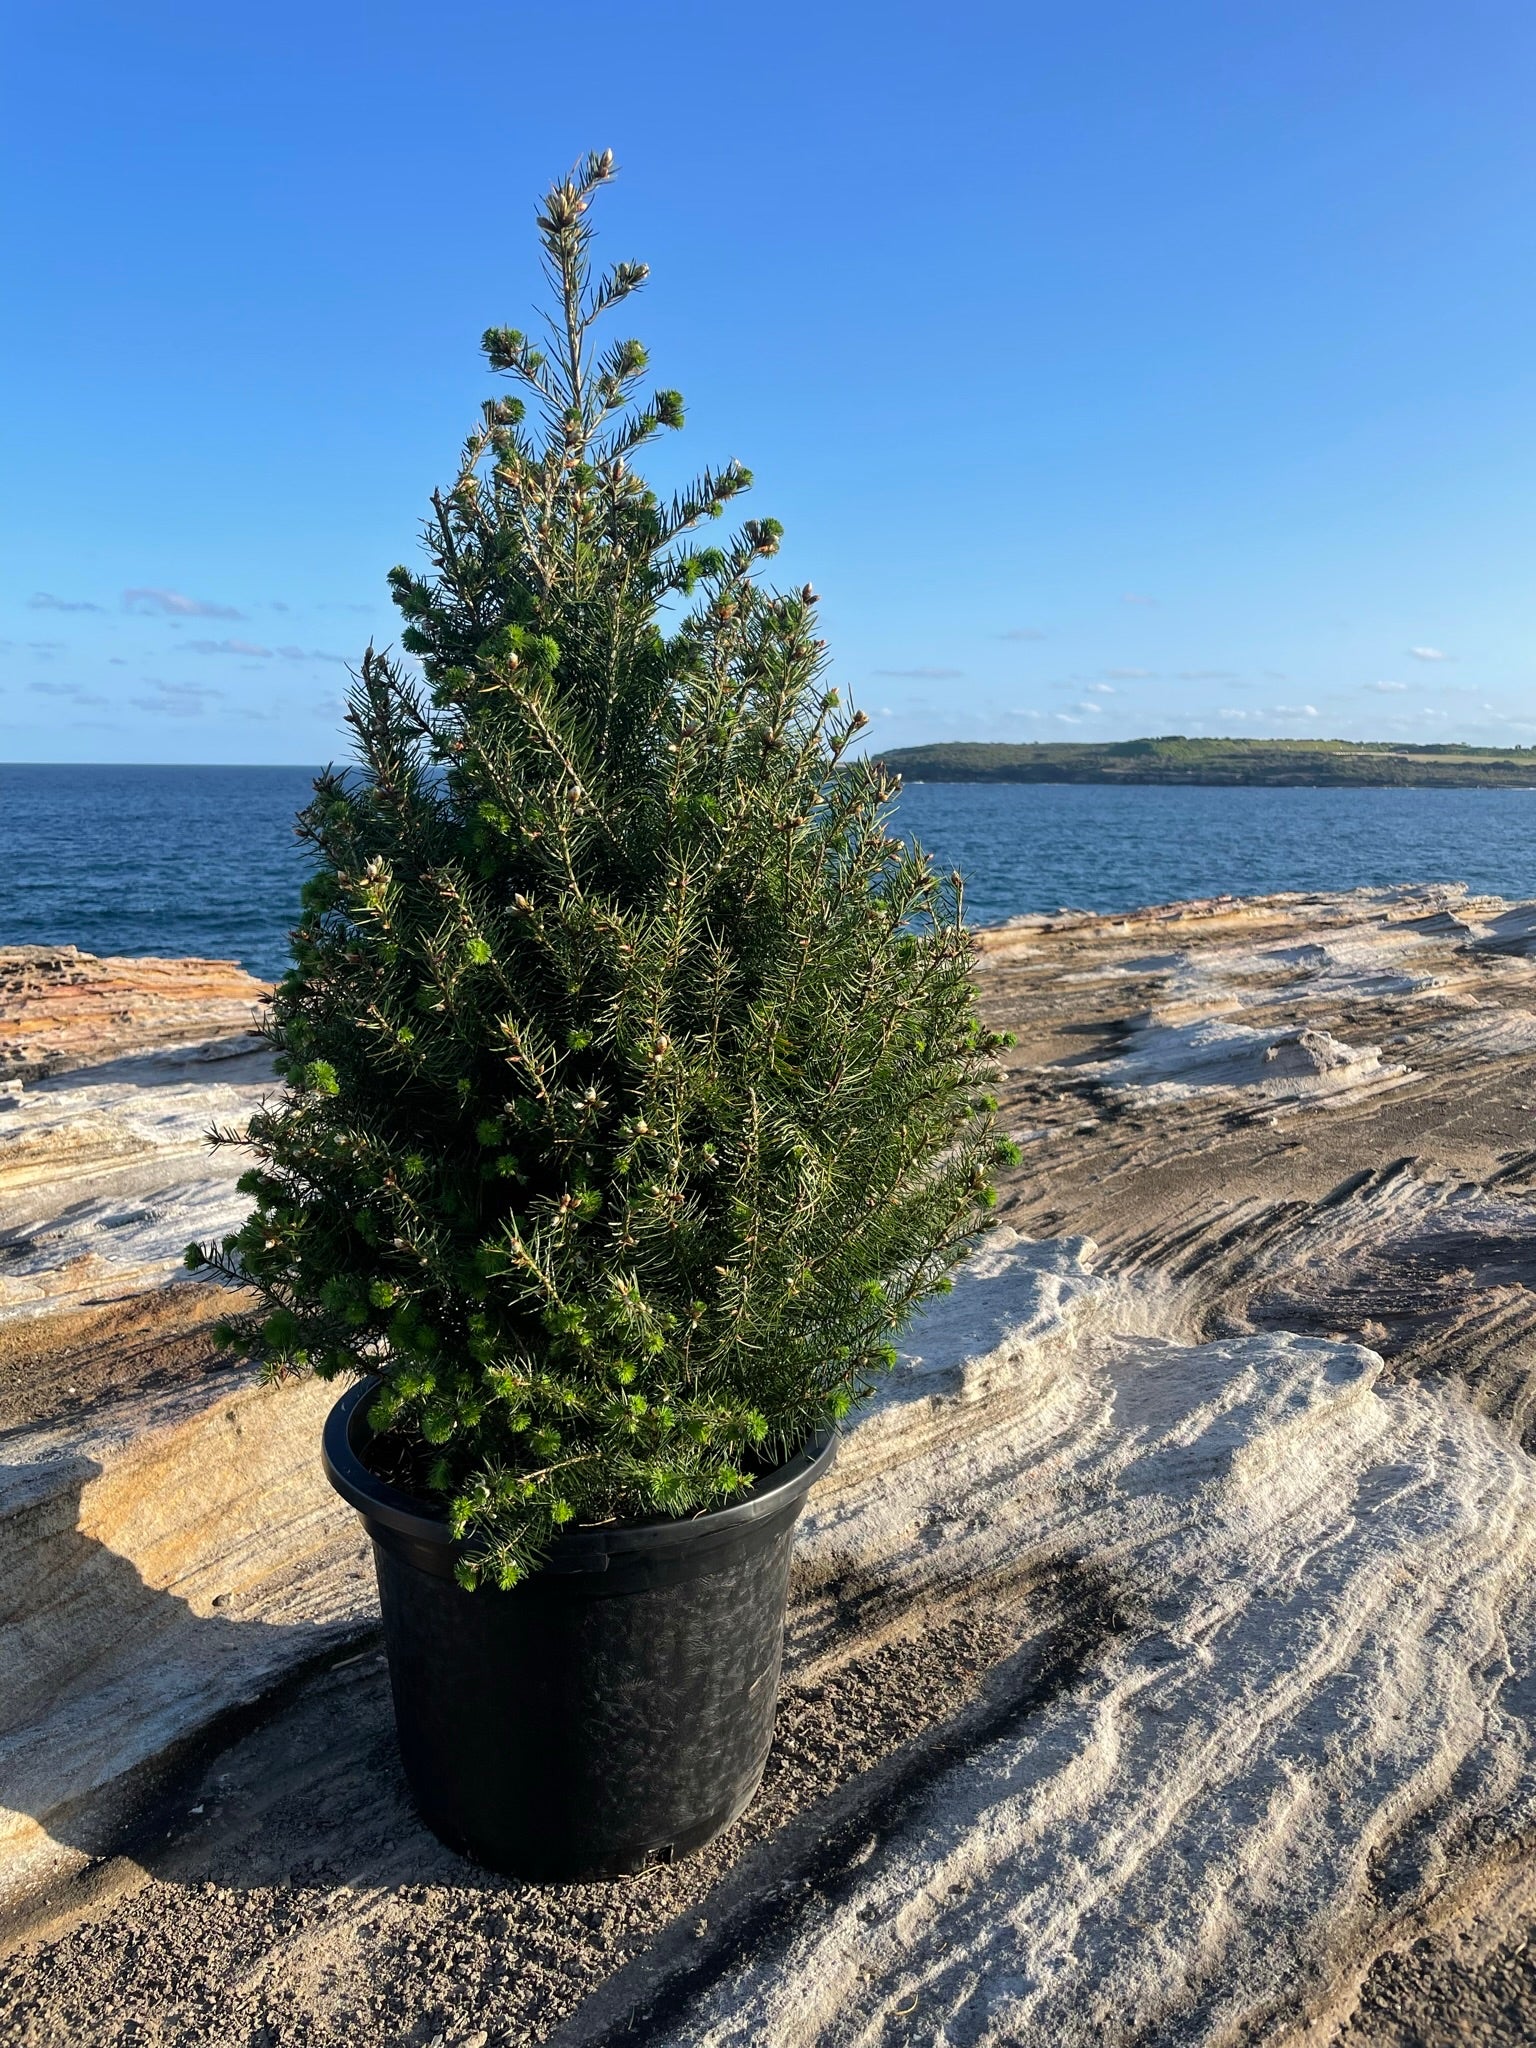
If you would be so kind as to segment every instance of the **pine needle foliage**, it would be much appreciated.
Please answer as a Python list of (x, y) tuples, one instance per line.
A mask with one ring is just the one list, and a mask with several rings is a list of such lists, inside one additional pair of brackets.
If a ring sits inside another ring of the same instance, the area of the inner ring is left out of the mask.
[(316, 857), (292, 954), (265, 1024), (287, 1089), (226, 1142), (250, 1147), (253, 1214), (240, 1232), (187, 1256), (258, 1292), (260, 1311), (226, 1327), (227, 1342), (252, 1342), (271, 1370), (379, 1376), (370, 1420), (422, 1449), (426, 1482), (467, 1544), (466, 1582), (516, 1583), (564, 1523), (697, 1511), (725, 1502), (872, 1388), (901, 1323), (963, 1253), (990, 1198), (992, 1037), (976, 1023), (958, 885), (886, 829), (894, 782), (847, 750), (865, 720), (826, 686), (812, 590), (779, 595), (757, 581), (781, 530), (752, 520), (721, 548), (689, 538), (751, 482), (734, 463), (662, 503), (630, 465), (638, 449), (683, 421), (677, 393), (640, 397), (647, 356), (632, 339), (598, 347), (595, 325), (644, 283), (645, 266), (625, 263), (594, 278), (589, 202), (614, 171), (605, 152), (550, 189), (537, 222), (554, 302), (547, 345), (493, 328), (483, 350), (520, 393), (490, 400), (425, 528), (428, 573), (391, 572), (406, 648), (426, 681), (370, 646), (349, 697), (357, 766), (323, 773), (298, 828)]

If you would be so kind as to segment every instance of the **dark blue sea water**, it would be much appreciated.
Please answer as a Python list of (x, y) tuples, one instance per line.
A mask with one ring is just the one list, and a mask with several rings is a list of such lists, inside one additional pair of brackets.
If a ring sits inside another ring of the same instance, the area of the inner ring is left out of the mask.
[(1084, 785), (973, 785), (932, 783), (908, 787), (897, 802), (901, 827), (965, 876), (968, 921), (992, 922), (1023, 912), (1076, 908), (1112, 910), (1197, 896), (1461, 881), (1476, 891), (1523, 898), (1536, 894), (1536, 790), (1100, 787)]
[[(1066, 786), (919, 784), (899, 799), (898, 824), (967, 876), (967, 914), (975, 923), (1064, 906), (1109, 910), (1198, 895), (1452, 880), (1511, 897), (1536, 895), (1536, 791), (1121, 788)], [(265, 978), (281, 973), (306, 861), (291, 828), (314, 771), (304, 768), (0, 766), (0, 942), (74, 943), (91, 952), (234, 957)]]
[(92, 953), (234, 958), (267, 979), (284, 971), (287, 941), (307, 865), (293, 831), (294, 812), (307, 800), (315, 770), (303, 768), (48, 766), (0, 766), (0, 943), (73, 943)]

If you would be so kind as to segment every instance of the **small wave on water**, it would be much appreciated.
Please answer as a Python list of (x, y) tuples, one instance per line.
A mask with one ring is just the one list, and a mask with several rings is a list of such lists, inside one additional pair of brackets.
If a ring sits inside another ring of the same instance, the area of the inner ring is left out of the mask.
[[(1536, 895), (1536, 805), (1529, 790), (1133, 787), (921, 783), (905, 788), (896, 805), (896, 828), (923, 841), (943, 869), (958, 867), (966, 879), (967, 916), (977, 924), (1066, 907), (1110, 912), (1187, 897), (1453, 881), (1509, 898)], [(72, 943), (92, 953), (233, 958), (266, 979), (282, 973), (307, 859), (293, 832), (293, 816), (308, 797), (314, 769), (299, 767), (0, 766), (0, 943)]]

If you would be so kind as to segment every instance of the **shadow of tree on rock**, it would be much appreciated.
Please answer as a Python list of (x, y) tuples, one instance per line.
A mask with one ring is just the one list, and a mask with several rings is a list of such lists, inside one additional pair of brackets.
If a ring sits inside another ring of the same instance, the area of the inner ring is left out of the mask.
[(25, 1891), (47, 1881), (50, 1865), (67, 1867), (137, 1847), (148, 1832), (164, 1837), (160, 1808), (207, 1759), (277, 1711), (318, 1669), (347, 1655), (360, 1637), (376, 1634), (376, 1623), (355, 1613), (332, 1621), (281, 1622), (197, 1611), (181, 1594), (150, 1584), (136, 1565), (82, 1527), (82, 1495), (103, 1470), (93, 1458), (77, 1455), (32, 1465), (0, 1465), (0, 1888)]

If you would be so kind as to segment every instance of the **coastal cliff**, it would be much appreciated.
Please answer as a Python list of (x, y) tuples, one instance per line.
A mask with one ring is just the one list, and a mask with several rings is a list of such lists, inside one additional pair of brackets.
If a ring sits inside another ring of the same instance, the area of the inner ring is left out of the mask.
[[(814, 1495), (797, 1554), (779, 1734), (761, 1799), (710, 1851), (618, 1886), (541, 1893), (467, 1870), (418, 1827), (396, 1775), (365, 1560), (311, 1458), (323, 1388), (258, 1389), (187, 1342), (217, 1295), (169, 1268), (173, 1218), (239, 1200), (189, 1138), (197, 1119), (235, 1121), (271, 1082), (242, 1015), (217, 1035), (37, 1072), (0, 1099), (0, 1338), (19, 1362), (8, 1443), (11, 1543), (77, 1577), (68, 1604), (12, 1619), (38, 1670), (64, 1673), (65, 1723), (40, 1680), (0, 1732), (30, 1773), (17, 1850), (87, 1872), (85, 1890), (54, 1889), (0, 1974), (0, 2039), (109, 2041), (108, 2007), (153, 2014), (155, 2040), (240, 2044), (301, 2009), (310, 2040), (735, 2043), (1333, 2043), (1527, 2039), (1536, 2021), (1536, 1860), (1536, 907), (1442, 889), (1199, 901), (1121, 916), (1025, 918), (980, 934), (982, 1007), (1018, 1035), (999, 1096), (1024, 1158), (1000, 1187), (1000, 1222), (954, 1289), (910, 1329), (896, 1374), (844, 1438), (834, 1476)], [(114, 1740), (145, 1762), (291, 1671), (312, 1673), (184, 1776), (131, 1857), (97, 1742), (111, 1669)], [(105, 1209), (132, 1196), (144, 1237), (114, 1262)], [(169, 1515), (166, 1474), (204, 1474)], [(91, 1355), (103, 1362), (90, 1382), (54, 1370)]]
[(907, 781), (1107, 783), (1171, 785), (1347, 787), (1376, 786), (1536, 788), (1536, 749), (1335, 740), (1190, 738), (1172, 735), (1115, 742), (952, 742), (882, 751), (885, 767)]

